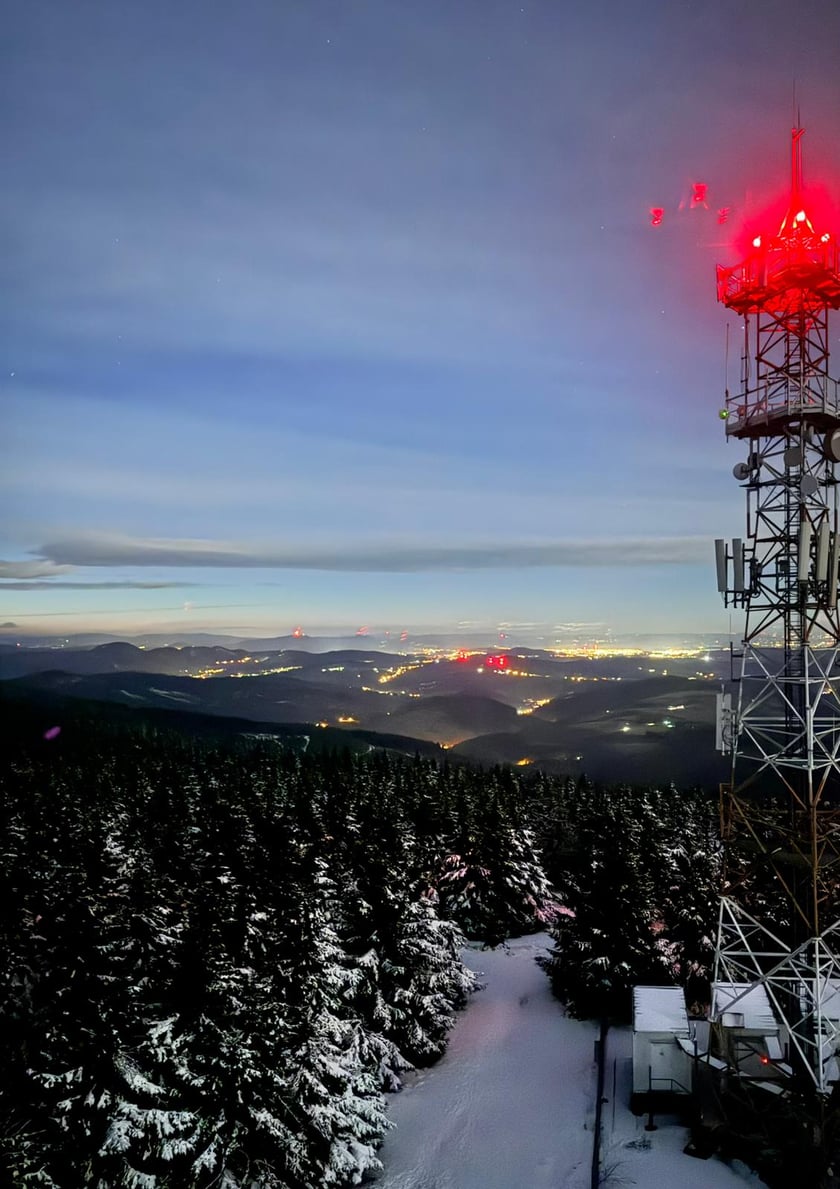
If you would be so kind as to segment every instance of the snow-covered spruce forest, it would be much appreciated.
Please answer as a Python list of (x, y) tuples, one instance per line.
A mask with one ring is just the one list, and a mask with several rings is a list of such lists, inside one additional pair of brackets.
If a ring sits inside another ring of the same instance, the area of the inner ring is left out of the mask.
[(552, 924), (558, 947), (547, 972), (575, 1015), (626, 1015), (633, 981), (695, 981), (699, 996), (710, 953), (719, 867), (716, 805), (702, 793), (600, 786), (501, 769), (489, 771), (379, 753), (313, 756), (265, 741), (205, 742), (142, 724), (110, 723), (67, 710), (59, 738), (46, 739), (23, 714), (3, 783), (0, 909), (2, 913), (0, 1182), (17, 1187), (171, 1189), (309, 1189), (356, 1184), (378, 1168), (377, 1149), (388, 1125), (386, 1099), (409, 1067), (431, 1064), (445, 1048), (447, 1031), (475, 985), (459, 954), (464, 935), (489, 944)]

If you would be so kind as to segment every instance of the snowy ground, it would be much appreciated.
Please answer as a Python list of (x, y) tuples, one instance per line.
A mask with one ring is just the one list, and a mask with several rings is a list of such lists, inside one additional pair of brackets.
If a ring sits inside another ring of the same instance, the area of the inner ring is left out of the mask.
[[(409, 1079), (403, 1092), (390, 1099), (390, 1114), (397, 1127), (387, 1137), (380, 1156), (385, 1167), (376, 1189), (589, 1189), (595, 1106), (594, 1024), (567, 1019), (534, 957), (550, 943), (546, 934), (513, 940), (507, 950), (467, 951), (466, 962), (486, 984), (455, 1023), (446, 1055), (436, 1066)], [(719, 1161), (698, 1161), (682, 1155), (687, 1133), (662, 1121), (658, 1131), (645, 1133), (644, 1121), (629, 1114), (629, 1031), (617, 1030), (608, 1048), (602, 1147), (605, 1168), (615, 1166), (602, 1182), (604, 1189), (626, 1186), (648, 1189), (677, 1185), (682, 1189), (744, 1189), (745, 1179)], [(617, 1092), (613, 1103), (613, 1073)]]
[(742, 1165), (730, 1166), (715, 1158), (700, 1160), (686, 1156), (683, 1151), (689, 1133), (672, 1118), (656, 1117), (657, 1131), (645, 1132), (647, 1117), (635, 1118), (629, 1110), (632, 1081), (632, 1031), (627, 1027), (610, 1030), (607, 1041), (604, 1096), (607, 1100), (603, 1107), (601, 1146), (602, 1170), (612, 1169), (612, 1179), (604, 1175), (603, 1188), (626, 1186), (641, 1189), (661, 1189), (665, 1186), (677, 1186), (681, 1189), (744, 1189), (747, 1184), (760, 1189), (763, 1183)]

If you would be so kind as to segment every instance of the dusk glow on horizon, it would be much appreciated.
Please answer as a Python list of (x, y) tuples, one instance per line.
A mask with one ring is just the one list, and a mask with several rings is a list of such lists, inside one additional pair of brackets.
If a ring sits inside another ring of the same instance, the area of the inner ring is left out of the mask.
[[(742, 496), (718, 411), (739, 370), (739, 317), (716, 302), (715, 265), (732, 268), (776, 233), (788, 207), (793, 84), (805, 129), (803, 209), (821, 235), (840, 237), (840, 7), (829, 0), (782, 2), (563, 6), (545, 0), (407, 4), (276, 3), (66, 3), (38, 0), (9, 12), (5, 52), (6, 116), (2, 417), (1, 635), (225, 630), (244, 635), (417, 630), (421, 626), (593, 623), (600, 632), (727, 632), (729, 617), (716, 594), (712, 538), (740, 531)], [(840, 318), (832, 325), (832, 375), (840, 357)]]

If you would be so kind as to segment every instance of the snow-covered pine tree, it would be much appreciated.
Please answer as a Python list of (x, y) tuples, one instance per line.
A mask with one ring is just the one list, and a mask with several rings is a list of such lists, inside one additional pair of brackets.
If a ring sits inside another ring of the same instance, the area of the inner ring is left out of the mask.
[(455, 922), (439, 917), (434, 906), (435, 895), (432, 891), (429, 895), (407, 903), (384, 949), (381, 976), (384, 997), (393, 1007), (393, 1019), (388, 1034), (408, 1060), (417, 1065), (427, 1064), (441, 1055), (457, 1009), (465, 1004), (468, 996), (475, 987), (475, 977), (461, 962), (460, 951), (465, 939)]
[(546, 964), (556, 993), (567, 1002), (573, 1014), (584, 1017), (603, 1016), (629, 1018), (631, 986), (671, 982), (668, 959), (659, 943), (653, 924), (659, 920), (652, 879), (641, 856), (650, 849), (629, 796), (622, 790), (600, 790), (593, 794), (593, 811), (588, 820), (578, 822), (579, 861), (559, 891), (563, 907), (553, 931), (556, 946)]
[(364, 1175), (381, 1167), (375, 1152), (388, 1125), (380, 1088), (380, 1071), (360, 1020), (347, 1008), (347, 961), (331, 921), (334, 890), (322, 859), (303, 853), (299, 859), (298, 907), (284, 917), (279, 983), (288, 1029), (281, 1066), (284, 1085), (282, 1123), (295, 1138), (274, 1168), (297, 1189), (318, 1189), (359, 1183)]
[(532, 833), (523, 826), (514, 825), (499, 796), (493, 792), (488, 799), (475, 808), (471, 828), (459, 831), (453, 850), (444, 859), (437, 881), (441, 914), (456, 920), (468, 937), (478, 939), (495, 946), (509, 936), (535, 931), (550, 924), (556, 912), (555, 898), (539, 859)]

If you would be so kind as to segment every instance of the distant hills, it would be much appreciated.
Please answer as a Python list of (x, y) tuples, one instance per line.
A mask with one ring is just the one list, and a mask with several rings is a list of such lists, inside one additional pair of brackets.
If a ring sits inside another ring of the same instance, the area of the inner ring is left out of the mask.
[(148, 648), (112, 641), (89, 648), (0, 650), (0, 696), (57, 706), (70, 700), (119, 706), (133, 712), (202, 716), (257, 724), (266, 729), (304, 728), (379, 747), (379, 737), (399, 737), (401, 750), (449, 749), (449, 754), (481, 762), (532, 765), (554, 773), (586, 773), (595, 780), (715, 784), (726, 776), (723, 762), (714, 750), (714, 694), (721, 684), (711, 676), (728, 668), (728, 655), (701, 662), (690, 658), (651, 661), (638, 657), (559, 657), (545, 650), (508, 650), (503, 669), (482, 652), (452, 657), (345, 648), (312, 654), (294, 638), (287, 649), (229, 648), (214, 644)]

